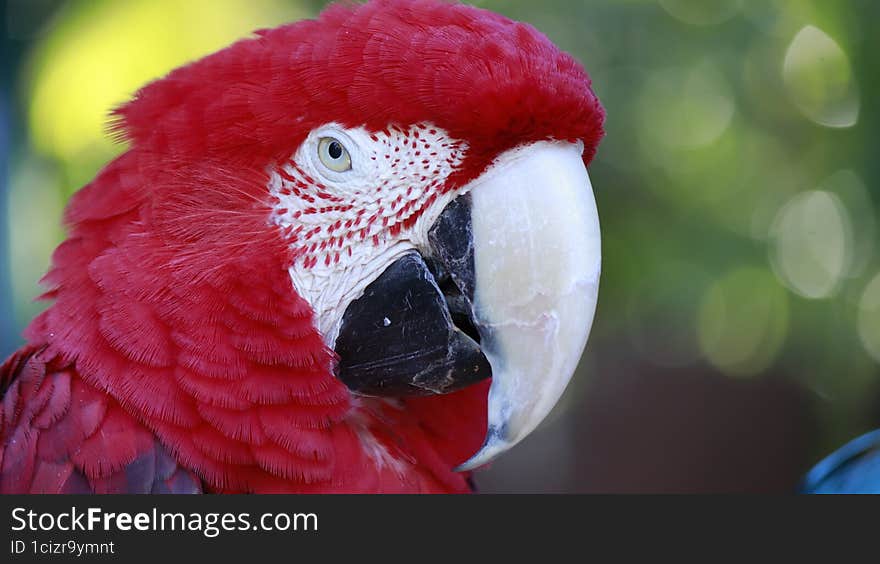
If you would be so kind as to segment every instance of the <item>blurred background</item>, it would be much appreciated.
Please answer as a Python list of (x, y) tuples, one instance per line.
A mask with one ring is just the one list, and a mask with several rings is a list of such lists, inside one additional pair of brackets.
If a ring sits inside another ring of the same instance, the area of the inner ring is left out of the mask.
[[(880, 3), (783, 0), (481, 0), (473, 3), (531, 23), (583, 62), (608, 113), (607, 135), (590, 170), (603, 225), (604, 261), (598, 315), (579, 372), (560, 405), (536, 433), (476, 478), (483, 492), (789, 492), (814, 462), (849, 439), (880, 424), (880, 261), (877, 256), (880, 179), (880, 37), (872, 27), (880, 18)], [(3, 42), (0, 76), (0, 357), (21, 344), (20, 330), (45, 305), (33, 302), (52, 250), (65, 235), (58, 222), (67, 198), (125, 147), (113, 144), (103, 132), (107, 113), (144, 83), (255, 30), (315, 15), (326, 2), (311, 0), (7, 0), (2, 4)]]

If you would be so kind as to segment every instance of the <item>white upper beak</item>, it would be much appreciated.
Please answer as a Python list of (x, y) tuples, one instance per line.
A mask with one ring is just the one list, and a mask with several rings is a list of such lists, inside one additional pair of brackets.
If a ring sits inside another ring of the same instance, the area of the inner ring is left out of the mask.
[(475, 278), (474, 314), (483, 349), (493, 371), (488, 401), (488, 432), (482, 448), (457, 470), (477, 468), (522, 440), (546, 417), (561, 396), (573, 374), (589, 336), (597, 302), (601, 252), (599, 220), (590, 182), (582, 157), (581, 143), (539, 142), (505, 152), (488, 171), (471, 183)]

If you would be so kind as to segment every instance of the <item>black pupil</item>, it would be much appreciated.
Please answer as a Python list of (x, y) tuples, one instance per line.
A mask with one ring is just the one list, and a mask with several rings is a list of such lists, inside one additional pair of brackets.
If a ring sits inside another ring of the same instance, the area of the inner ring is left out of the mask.
[(333, 159), (339, 159), (342, 155), (343, 149), (340, 143), (336, 141), (332, 141), (328, 146), (328, 150), (329, 156)]

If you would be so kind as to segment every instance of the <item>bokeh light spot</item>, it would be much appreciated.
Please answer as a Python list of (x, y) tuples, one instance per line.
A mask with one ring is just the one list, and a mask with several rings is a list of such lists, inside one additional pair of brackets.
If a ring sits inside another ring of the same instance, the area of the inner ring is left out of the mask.
[(872, 258), (875, 245), (876, 229), (875, 209), (869, 192), (864, 182), (858, 173), (850, 169), (845, 169), (836, 172), (825, 179), (820, 183), (820, 187), (836, 196), (846, 209), (850, 222), (852, 234), (852, 240), (847, 252), (844, 275), (853, 278), (861, 275)]
[(708, 145), (720, 137), (729, 126), (733, 118), (735, 106), (731, 89), (726, 79), (711, 61), (706, 60), (690, 68), (674, 68), (655, 71), (648, 79), (643, 91), (639, 108), (646, 149), (656, 151), (660, 148), (671, 148), (692, 149)]
[(866, 287), (859, 304), (858, 323), (859, 336), (865, 349), (871, 357), (880, 363), (880, 274), (877, 274)]
[(770, 252), (771, 264), (780, 281), (797, 294), (807, 298), (827, 298), (835, 293), (845, 273), (846, 266), (850, 263), (852, 232), (849, 215), (837, 196), (827, 191), (815, 190), (800, 193), (789, 200), (777, 214), (771, 229), (772, 246)]
[(853, 79), (849, 59), (841, 47), (823, 31), (811, 25), (802, 28), (792, 40), (785, 55), (783, 67), (783, 79), (791, 99), (806, 117), (818, 124), (837, 128), (854, 126), (858, 119), (860, 103), (858, 89)]
[(785, 339), (788, 328), (788, 305), (785, 291), (766, 270), (754, 267), (741, 267), (730, 272), (711, 286), (704, 296), (700, 307), (699, 328), (700, 346), (707, 359), (725, 373), (735, 376), (747, 376), (759, 374), (771, 364)]

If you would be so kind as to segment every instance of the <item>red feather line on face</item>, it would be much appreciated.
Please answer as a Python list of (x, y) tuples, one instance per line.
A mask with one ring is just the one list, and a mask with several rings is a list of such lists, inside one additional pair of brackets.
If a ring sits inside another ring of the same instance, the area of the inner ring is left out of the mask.
[[(27, 328), (28, 340), (88, 389), (106, 392), (121, 409), (116, 425), (149, 429), (182, 465), (194, 471), (213, 491), (465, 491), (467, 476), (450, 471), (478, 448), (485, 432), (487, 382), (447, 396), (407, 400), (396, 406), (371, 401), (355, 402), (347, 389), (332, 376), (333, 356), (314, 327), (310, 306), (293, 291), (287, 270), (293, 257), (281, 231), (270, 222), (272, 199), (267, 190), (267, 167), (286, 161), (313, 127), (329, 122), (380, 131), (394, 124), (434, 123), (470, 146), (466, 161), (443, 190), (476, 176), (499, 152), (524, 142), (549, 138), (584, 141), (588, 163), (602, 134), (603, 112), (581, 67), (533, 28), (478, 9), (431, 0), (381, 0), (357, 7), (330, 7), (320, 18), (267, 31), (176, 71), (145, 88), (115, 113), (114, 131), (133, 145), (73, 198), (65, 216), (71, 235), (56, 251), (45, 281), (54, 304)], [(370, 456), (363, 437), (403, 465), (406, 471)], [(97, 481), (100, 472), (83, 460), (74, 469)], [(113, 464), (131, 463), (135, 454), (123, 452)]]
[(468, 148), (463, 144), (449, 139), (441, 132), (427, 124), (415, 124), (410, 127), (390, 126), (391, 135), (381, 132), (370, 134), (371, 144), (360, 148), (358, 174), (336, 190), (339, 195), (329, 194), (333, 190), (314, 180), (297, 161), (308, 163), (309, 155), (303, 153), (314, 147), (308, 142), (289, 160), (272, 169), (271, 193), (278, 198), (273, 220), (281, 229), (293, 252), (293, 261), (304, 269), (311, 269), (318, 265), (349, 264), (349, 260), (364, 261), (360, 252), (366, 246), (387, 244), (414, 228), (424, 212), (434, 204), (447, 187), (446, 179), (458, 169)]

